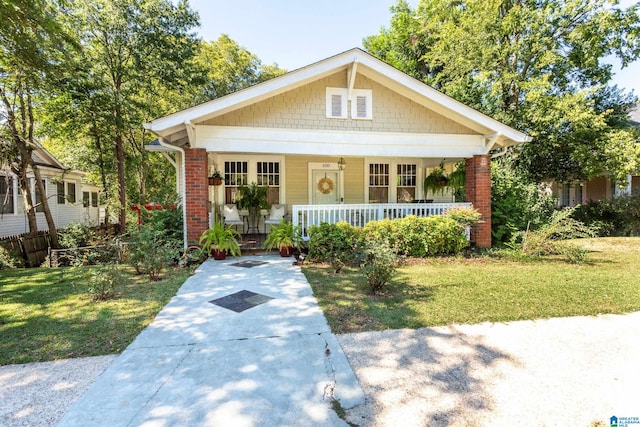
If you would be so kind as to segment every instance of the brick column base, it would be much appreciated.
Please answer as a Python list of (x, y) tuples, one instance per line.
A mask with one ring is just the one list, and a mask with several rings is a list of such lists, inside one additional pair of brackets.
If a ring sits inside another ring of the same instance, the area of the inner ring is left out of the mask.
[(472, 158), (466, 159), (465, 167), (466, 175), (465, 195), (467, 201), (472, 203), (482, 216), (480, 222), (471, 229), (471, 242), (478, 247), (485, 248), (491, 247), (491, 163), (489, 155), (477, 155)]
[(208, 161), (206, 149), (196, 148), (197, 149), (185, 148), (185, 198), (184, 204), (186, 215), (186, 225), (187, 241), (193, 243), (198, 241), (203, 231), (209, 228), (208, 174)]

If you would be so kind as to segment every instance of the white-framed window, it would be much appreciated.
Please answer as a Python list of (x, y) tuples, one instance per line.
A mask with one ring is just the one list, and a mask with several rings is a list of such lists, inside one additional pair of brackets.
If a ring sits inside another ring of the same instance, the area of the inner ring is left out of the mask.
[[(34, 178), (30, 178), (30, 185), (32, 189), (33, 203), (35, 207), (35, 212), (44, 212), (44, 207), (42, 201), (43, 200), (42, 195), (39, 190), (39, 187), (37, 186)], [(47, 193), (46, 184), (46, 180), (44, 179), (41, 181), (45, 191), (45, 198)]]
[(76, 203), (77, 198), (76, 193), (76, 184), (71, 182), (67, 182), (67, 199), (69, 203)]
[(280, 162), (276, 161), (271, 161), (269, 162), (257, 162), (257, 184), (260, 186), (268, 186), (267, 199), (267, 203), (270, 205), (275, 204), (279, 204), (280, 196)]
[(389, 198), (390, 168), (388, 163), (369, 163), (369, 185), (368, 187), (369, 203), (389, 203)]
[(91, 206), (94, 207), (98, 207), (98, 192), (91, 192)]
[(63, 204), (63, 206), (66, 202), (65, 186), (65, 182), (61, 181), (56, 183), (57, 199), (57, 204)]
[(354, 89), (352, 94), (351, 105), (351, 118), (361, 120), (372, 120), (372, 90), (368, 89)]
[(365, 158), (365, 203), (410, 203), (423, 197), (422, 191), (420, 187), (420, 177), (424, 170), (423, 164), (411, 158)]
[(235, 197), (240, 186), (246, 185), (249, 183), (248, 178), (248, 161), (224, 161), (225, 204), (231, 204), (235, 203)]
[(348, 89), (344, 88), (338, 88), (326, 87), (326, 118), (336, 118), (347, 119), (347, 105)]
[(83, 207), (85, 207), (85, 208), (90, 206), (90, 192), (84, 191), (82, 192), (83, 196), (82, 198), (83, 202)]
[(412, 203), (416, 198), (417, 168), (417, 164), (407, 163), (397, 163), (396, 190), (396, 202), (401, 203)]
[(255, 156), (243, 156), (244, 161), (230, 156), (219, 156), (220, 164), (224, 165), (225, 176), (225, 180), (222, 187), (224, 188), (224, 203), (229, 204), (235, 203), (235, 197), (239, 187), (242, 185), (247, 185), (254, 182), (261, 186), (268, 186), (267, 199), (268, 205), (284, 203), (284, 158), (281, 156), (257, 155)]
[(7, 214), (12, 214), (16, 213), (15, 211), (14, 186), (14, 181), (12, 177), (0, 175), (0, 215)]

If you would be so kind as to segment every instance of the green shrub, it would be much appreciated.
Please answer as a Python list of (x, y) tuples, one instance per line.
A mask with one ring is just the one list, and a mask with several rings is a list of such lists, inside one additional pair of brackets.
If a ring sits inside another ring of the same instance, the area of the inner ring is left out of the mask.
[(19, 268), (24, 266), (24, 261), (20, 255), (13, 253), (0, 245), (0, 270), (5, 269), (10, 269)]
[(592, 237), (596, 234), (589, 227), (579, 221), (575, 220), (572, 216), (574, 209), (565, 209), (554, 212), (549, 222), (541, 227), (537, 230), (523, 232), (520, 245), (523, 252), (528, 255), (536, 255), (540, 256), (549, 255), (562, 255), (566, 257), (568, 261), (574, 263), (585, 261), (588, 252), (579, 246), (564, 240), (579, 238)]
[(556, 200), (552, 196), (543, 194), (537, 184), (528, 180), (525, 175), (515, 167), (513, 160), (507, 157), (492, 161), (491, 175), (492, 217), (492, 236), (493, 244), (498, 246), (510, 241), (516, 232), (529, 229), (535, 230), (547, 221), (556, 206)]
[(372, 293), (379, 293), (385, 285), (389, 282), (395, 271), (398, 261), (395, 251), (384, 240), (371, 240), (367, 242), (364, 252), (364, 257), (360, 270), (364, 275), (370, 288)]
[(392, 220), (386, 219), (367, 223), (364, 228), (364, 233), (368, 240), (387, 241), (390, 247), (400, 255), (415, 257), (419, 257), (457, 254), (469, 244), (464, 233), (466, 228), (451, 218), (439, 216), (424, 217), (408, 216), (403, 218)]
[(177, 208), (173, 209), (156, 210), (146, 212), (143, 209), (143, 225), (150, 227), (162, 233), (162, 236), (169, 240), (183, 242), (184, 233), (182, 208), (178, 206)]
[(470, 227), (475, 224), (479, 222), (482, 216), (475, 208), (471, 207), (458, 207), (447, 210), (443, 216), (450, 218), (454, 220), (465, 227)]
[(88, 292), (93, 301), (103, 301), (114, 297), (118, 289), (125, 285), (128, 279), (124, 273), (114, 264), (108, 264), (98, 268), (92, 272), (89, 278), (88, 288)]
[(583, 205), (576, 207), (572, 217), (588, 225), (595, 230), (598, 235), (602, 237), (613, 236), (640, 236), (640, 194), (637, 193), (632, 195), (623, 195), (614, 197), (610, 200), (590, 201)]
[(70, 249), (95, 245), (98, 239), (96, 234), (91, 227), (85, 224), (77, 222), (72, 222), (63, 229), (58, 230), (59, 238), (59, 242), (62, 248), (66, 248)]
[(147, 273), (152, 280), (159, 280), (162, 270), (169, 265), (174, 259), (178, 259), (180, 255), (181, 242), (167, 238), (164, 230), (159, 230), (154, 227), (147, 225), (133, 228), (129, 233), (127, 252), (127, 262), (135, 268), (138, 274)]
[(362, 245), (363, 239), (362, 229), (351, 225), (345, 222), (339, 222), (335, 224), (323, 223), (316, 226), (311, 226), (309, 230), (309, 259), (315, 262), (325, 262), (330, 263), (338, 272), (343, 265), (356, 266), (360, 264), (357, 256), (358, 248)]

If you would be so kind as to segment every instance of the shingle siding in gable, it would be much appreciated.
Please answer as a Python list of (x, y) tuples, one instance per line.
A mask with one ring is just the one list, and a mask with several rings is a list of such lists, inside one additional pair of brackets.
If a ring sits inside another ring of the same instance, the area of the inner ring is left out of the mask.
[(244, 108), (207, 121), (203, 123), (209, 125), (309, 129), (384, 132), (439, 133), (462, 134), (473, 134), (473, 131), (398, 94), (368, 78), (358, 74), (354, 88), (363, 89), (371, 89), (373, 93), (373, 120), (331, 119), (326, 117), (326, 87), (346, 87), (346, 70), (307, 85)]

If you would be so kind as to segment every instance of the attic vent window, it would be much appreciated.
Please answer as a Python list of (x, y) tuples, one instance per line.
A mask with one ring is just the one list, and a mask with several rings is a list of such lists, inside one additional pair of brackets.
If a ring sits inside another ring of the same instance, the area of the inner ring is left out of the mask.
[(354, 89), (353, 94), (353, 98), (351, 104), (351, 115), (352, 119), (357, 119), (372, 120), (372, 91), (368, 89)]
[(326, 87), (326, 118), (334, 118), (347, 119), (347, 99), (348, 93), (347, 89), (341, 88), (336, 88)]

